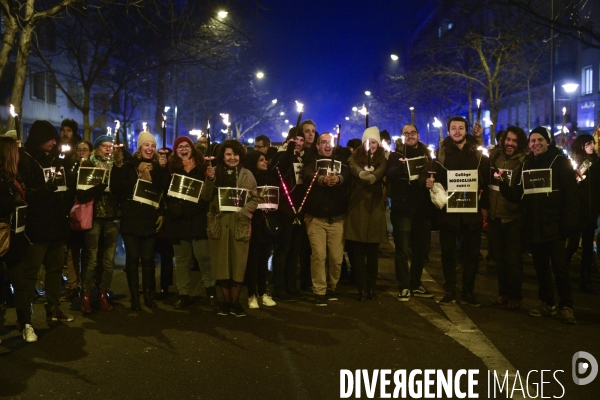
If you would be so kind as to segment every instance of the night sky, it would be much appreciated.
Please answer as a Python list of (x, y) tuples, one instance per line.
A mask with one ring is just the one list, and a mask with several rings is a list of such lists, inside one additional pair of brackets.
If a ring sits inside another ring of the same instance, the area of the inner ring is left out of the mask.
[[(365, 90), (372, 90), (377, 75), (394, 66), (389, 54), (400, 54), (405, 47), (407, 35), (416, 22), (416, 14), (422, 3), (418, 1), (392, 0), (352, 1), (330, 0), (266, 0), (261, 2), (270, 10), (263, 12), (259, 26), (253, 34), (255, 49), (258, 53), (260, 61), (256, 68), (267, 75), (262, 83), (274, 98), (289, 98), (288, 110), (295, 110), (294, 99), (305, 104), (304, 118), (315, 120), (319, 132), (333, 129), (336, 124), (345, 122), (344, 117), (350, 115), (352, 106), (363, 104)], [(289, 122), (295, 123), (296, 115)]]

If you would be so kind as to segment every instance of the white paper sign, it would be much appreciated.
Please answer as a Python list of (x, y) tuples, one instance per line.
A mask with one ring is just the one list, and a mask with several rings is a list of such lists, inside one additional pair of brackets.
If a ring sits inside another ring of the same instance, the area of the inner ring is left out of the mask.
[(200, 196), (203, 184), (201, 180), (196, 179), (182, 175), (174, 174), (171, 180), (167, 194), (169, 196), (178, 198), (193, 202), (198, 203)]
[(224, 211), (239, 212), (244, 206), (247, 200), (250, 191), (246, 189), (239, 188), (223, 187), (218, 187), (219, 205), (219, 210)]
[(258, 204), (258, 209), (262, 209), (277, 210), (279, 201), (279, 187), (275, 186), (258, 186), (257, 191), (258, 197), (261, 199)]
[(448, 194), (447, 211), (449, 213), (476, 213), (478, 210), (478, 170), (449, 170), (447, 173), (447, 179), (448, 183), (447, 190)]
[(58, 187), (57, 192), (65, 191), (67, 190), (66, 181), (66, 176), (64, 168), (62, 167), (58, 170), (54, 167), (47, 168), (43, 168), (44, 175), (45, 179), (45, 183), (50, 181), (54, 183)]
[(522, 181), (524, 190), (524, 194), (547, 193), (552, 191), (552, 169), (534, 169), (532, 170), (526, 170), (522, 171)]
[(293, 163), (296, 181), (296, 184), (299, 185), (303, 184), (302, 169), (303, 171), (303, 163)]
[(20, 233), (24, 231), (25, 230), (27, 211), (27, 205), (22, 206), (16, 207), (15, 216), (15, 233)]
[(418, 179), (420, 173), (426, 164), (428, 160), (426, 156), (422, 156), (418, 157), (407, 159), (407, 168), (409, 176), (409, 180), (414, 180)]
[(150, 205), (156, 208), (160, 207), (159, 206), (160, 200), (160, 193), (155, 190), (152, 185), (152, 182), (140, 179), (137, 180), (134, 190), (133, 200), (137, 201), (141, 203)]

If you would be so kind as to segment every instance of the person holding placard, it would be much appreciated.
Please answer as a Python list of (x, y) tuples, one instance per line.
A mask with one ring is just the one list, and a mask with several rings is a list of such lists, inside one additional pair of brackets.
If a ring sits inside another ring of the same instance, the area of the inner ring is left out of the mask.
[(529, 136), (528, 146), (531, 151), (516, 176), (517, 181), (514, 187), (509, 186), (504, 172), (499, 181), (501, 193), (511, 201), (522, 201), (526, 231), (525, 237), (530, 241), (530, 246), (538, 281), (538, 297), (542, 302), (528, 313), (535, 317), (557, 315), (554, 292), (553, 273), (559, 298), (560, 317), (563, 323), (574, 324), (576, 320), (574, 315), (570, 280), (565, 251), (565, 241), (569, 234), (578, 228), (580, 201), (574, 170), (569, 160), (555, 144), (553, 139), (546, 127), (540, 126), (532, 130)]
[[(104, 311), (113, 311), (113, 306), (109, 303), (108, 293), (111, 283), (115, 264), (114, 260), (119, 232), (118, 219), (118, 200), (113, 194), (107, 191), (110, 173), (114, 164), (113, 153), (113, 138), (106, 135), (101, 135), (94, 142), (94, 152), (88, 161), (83, 161), (80, 170), (80, 178), (82, 170), (91, 168), (95, 171), (102, 173), (102, 180), (91, 187), (87, 188), (91, 182), (83, 180), (78, 180), (78, 188), (77, 197), (80, 204), (94, 201), (93, 206), (94, 214), (91, 229), (85, 233), (85, 248), (86, 254), (85, 265), (82, 269), (83, 277), (81, 303), (80, 307), (83, 314), (91, 313), (91, 293), (94, 286), (94, 276), (97, 265), (98, 254), (99, 248), (102, 252), (102, 261), (99, 285), (99, 296), (100, 308)], [(102, 246), (100, 247), (100, 238), (102, 238)]]
[[(47, 302), (45, 306), (47, 321), (69, 322), (74, 320), (73, 316), (63, 312), (60, 307), (60, 294), (62, 279), (62, 271), (64, 264), (65, 242), (69, 232), (65, 194), (66, 186), (64, 172), (64, 168), (60, 168), (59, 150), (57, 144), (61, 140), (55, 127), (49, 121), (37, 120), (31, 127), (24, 147), (20, 148), (19, 173), (26, 187), (28, 203), (26, 233), (33, 245), (28, 248), (27, 255), (22, 261), (26, 266), (28, 274), (36, 275), (38, 270), (43, 263), (46, 270), (45, 279), (45, 286)], [(32, 302), (34, 293), (32, 289), (31, 296)], [(64, 185), (64, 191), (58, 188)]]
[[(38, 340), (32, 325), (31, 316), (31, 297), (35, 284), (35, 269), (30, 269), (31, 265), (21, 262), (31, 248), (29, 240), (25, 233), (24, 221), (21, 221), (21, 212), (27, 209), (25, 186), (18, 173), (19, 152), (16, 140), (8, 136), (0, 136), (0, 223), (6, 224), (4, 229), (9, 229), (8, 250), (1, 248), (7, 243), (0, 243), (0, 269), (5, 263), (9, 271), (14, 292), (14, 298), (17, 317), (17, 328), (22, 331), (23, 339), (27, 342), (34, 342)], [(5, 305), (1, 302), (0, 307)]]
[[(355, 277), (358, 290), (358, 301), (364, 301), (368, 299), (373, 300), (377, 299), (376, 288), (376, 283), (378, 272), (378, 249), (380, 244), (388, 241), (387, 235), (383, 181), (388, 163), (384, 149), (381, 145), (380, 133), (377, 127), (369, 127), (364, 131), (362, 139), (363, 143), (348, 160), (349, 168), (351, 174), (349, 198), (346, 217), (344, 221), (344, 239), (350, 241), (353, 251), (352, 264), (355, 270)], [(373, 170), (368, 170), (367, 164), (372, 166)], [(366, 157), (372, 157), (369, 162)], [(365, 150), (366, 146), (370, 151)]]
[(259, 299), (264, 306), (275, 306), (276, 303), (267, 292), (268, 259), (271, 255), (273, 245), (278, 239), (281, 230), (280, 223), (281, 217), (278, 210), (279, 202), (279, 195), (278, 180), (268, 170), (268, 164), (264, 154), (258, 151), (248, 153), (243, 166), (252, 173), (256, 180), (259, 199), (258, 209), (254, 212), (252, 220), (252, 234), (250, 240), (248, 259), (245, 276), (245, 282), (248, 289), (248, 306), (252, 309), (259, 308)]
[(520, 204), (511, 203), (500, 191), (498, 175), (501, 171), (507, 184), (514, 187), (516, 180), (516, 176), (526, 156), (527, 137), (523, 129), (515, 126), (510, 126), (501, 135), (498, 146), (490, 152), (490, 204), (488, 222), (490, 240), (488, 244), (492, 247), (493, 258), (496, 264), (498, 283), (498, 295), (491, 303), (496, 306), (505, 306), (512, 311), (520, 308), (522, 299), (521, 288), (523, 277), (523, 267), (522, 254), (524, 249), (522, 243), (522, 230), (523, 210)]
[(256, 191), (257, 183), (251, 172), (239, 164), (244, 161), (246, 154), (244, 147), (237, 140), (227, 140), (222, 143), (217, 158), (216, 168), (209, 164), (207, 168), (207, 178), (202, 188), (202, 197), (205, 201), (210, 202), (208, 215), (208, 228), (209, 252), (213, 277), (221, 288), (224, 300), (219, 307), (218, 315), (226, 315), (231, 314), (237, 317), (247, 316), (239, 301), (240, 289), (243, 282), (247, 263), (251, 230), (251, 220), (258, 204), (258, 197)]
[[(389, 154), (386, 177), (390, 186), (391, 210), (390, 217), (392, 225), (395, 248), (395, 272), (399, 287), (398, 301), (409, 301), (410, 297), (431, 298), (435, 296), (422, 285), (421, 278), (427, 255), (429, 251), (432, 226), (433, 209), (428, 190), (419, 185), (418, 176), (423, 169), (431, 160), (429, 148), (423, 143), (419, 141), (420, 136), (416, 125), (406, 124), (401, 131), (405, 146), (400, 141), (396, 142), (396, 151)], [(412, 244), (412, 257), (409, 270), (409, 248)]]
[(489, 205), (488, 187), (489, 183), (489, 160), (478, 148), (477, 137), (468, 134), (469, 124), (465, 118), (458, 116), (450, 118), (447, 122), (448, 136), (440, 143), (437, 158), (421, 171), (419, 181), (428, 189), (433, 188), (435, 181), (440, 182), (447, 192), (447, 202), (442, 211), (439, 222), (440, 230), (439, 236), (443, 271), (445, 280), (444, 287), (446, 292), (438, 304), (445, 305), (455, 303), (457, 297), (456, 248), (459, 239), (463, 249), (461, 303), (475, 307), (481, 306), (473, 294), (478, 266), (483, 221), (487, 219), (487, 212)]
[(182, 136), (176, 139), (174, 143), (174, 151), (169, 160), (169, 171), (171, 175), (166, 192), (166, 210), (165, 233), (166, 238), (173, 247), (175, 255), (175, 268), (178, 298), (174, 305), (174, 309), (183, 309), (190, 303), (190, 262), (193, 257), (197, 260), (200, 270), (207, 297), (211, 306), (216, 306), (216, 295), (215, 280), (213, 279), (209, 259), (207, 228), (207, 219), (208, 203), (200, 197), (206, 171), (207, 164), (202, 154), (195, 149), (192, 139)]
[(120, 227), (126, 251), (126, 269), (127, 279), (131, 295), (131, 310), (140, 310), (139, 287), (139, 279), (138, 270), (141, 259), (144, 302), (147, 307), (153, 308), (157, 307), (152, 297), (152, 284), (155, 280), (154, 247), (157, 232), (161, 230), (164, 221), (163, 210), (159, 210), (161, 195), (168, 179), (168, 172), (166, 168), (167, 161), (166, 157), (160, 157), (156, 151), (156, 140), (150, 132), (143, 131), (138, 134), (137, 149), (125, 163), (121, 148), (116, 148), (114, 152), (114, 165), (111, 172), (110, 190), (117, 198), (121, 205), (122, 218)]
[[(345, 160), (332, 160), (333, 150), (331, 133), (323, 133), (317, 140), (317, 152), (308, 155), (304, 163), (303, 180), (309, 184), (305, 196), (305, 211), (304, 220), (312, 251), (311, 260), (311, 275), (316, 306), (327, 306), (329, 301), (339, 300), (335, 290), (340, 277), (344, 248), (344, 223), (348, 199), (347, 190), (350, 174)], [(325, 265), (328, 258), (328, 267)]]

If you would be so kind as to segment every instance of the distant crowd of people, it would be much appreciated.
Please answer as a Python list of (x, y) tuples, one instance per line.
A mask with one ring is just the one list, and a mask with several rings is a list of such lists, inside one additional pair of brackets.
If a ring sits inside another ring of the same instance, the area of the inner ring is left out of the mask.
[[(440, 142), (435, 154), (421, 141), (417, 125), (406, 123), (392, 152), (389, 133), (369, 126), (361, 138), (349, 140), (346, 147), (335, 146), (332, 132), (317, 133), (316, 124), (309, 119), (292, 128), (281, 147), (272, 147), (268, 136), (257, 136), (251, 152), (235, 139), (213, 144), (204, 135), (195, 143), (188, 137), (177, 137), (172, 148), (157, 149), (156, 137), (145, 131), (139, 134), (135, 151), (128, 155), (112, 136), (101, 135), (92, 142), (81, 140), (76, 122), (66, 118), (58, 131), (49, 121), (34, 121), (22, 146), (10, 133), (0, 137), (0, 308), (9, 283), (13, 286), (17, 325), (27, 343), (37, 340), (31, 317), (38, 271), (43, 264), (47, 321), (71, 322), (76, 318), (61, 309), (61, 301), (79, 301), (81, 314), (93, 313), (92, 293), (97, 289), (99, 309), (108, 312), (114, 309), (109, 296), (119, 235), (124, 243), (131, 310), (156, 307), (155, 254), (161, 257), (160, 292), (166, 293), (175, 282), (178, 294), (174, 309), (183, 309), (190, 304), (190, 269), (198, 264), (207, 299), (219, 315), (247, 316), (240, 300), (241, 285), (248, 286), (247, 308), (272, 307), (278, 302), (293, 302), (306, 297), (305, 291), (312, 290), (316, 307), (338, 300), (336, 289), (345, 264), (351, 265), (351, 277), (357, 286), (359, 302), (377, 299), (378, 246), (388, 241), (386, 207), (391, 201), (390, 216), (393, 232), (398, 301), (435, 297), (421, 282), (433, 230), (439, 231), (445, 294), (437, 303), (481, 306), (475, 295), (482, 229), (488, 227), (491, 254), (498, 272), (498, 295), (491, 304), (515, 310), (522, 306), (523, 251), (530, 250), (538, 278), (540, 304), (528, 312), (535, 317), (559, 314), (563, 323), (575, 323), (568, 264), (582, 241), (580, 291), (594, 293), (591, 283), (594, 237), (600, 210), (600, 166), (593, 136), (580, 134), (571, 146), (571, 161), (555, 143), (546, 127), (537, 127), (528, 134), (514, 125), (498, 133), (498, 144), (488, 153), (482, 146), (482, 126), (476, 123), (470, 135), (468, 120), (455, 116), (447, 121), (448, 136)], [(272, 256), (272, 291), (268, 291), (268, 263)], [(65, 263), (68, 273), (65, 291), (61, 287)], [(462, 267), (460, 291), (456, 266), (459, 259)]]

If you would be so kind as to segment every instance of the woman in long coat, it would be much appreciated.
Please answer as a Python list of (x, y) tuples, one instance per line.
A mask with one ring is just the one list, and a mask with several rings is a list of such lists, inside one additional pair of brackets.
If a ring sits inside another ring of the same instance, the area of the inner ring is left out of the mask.
[[(240, 165), (246, 154), (244, 147), (238, 142), (234, 140), (227, 140), (220, 147), (216, 167), (207, 166), (207, 178), (202, 190), (202, 198), (209, 203), (208, 224), (209, 252), (211, 264), (212, 275), (221, 288), (224, 300), (219, 308), (218, 315), (224, 315), (231, 314), (241, 318), (246, 315), (239, 301), (239, 295), (245, 272), (248, 255), (252, 213), (256, 210), (258, 203), (258, 197), (256, 191), (257, 183), (251, 172)], [(246, 201), (238, 211), (224, 211), (219, 196), (219, 188), (232, 188), (243, 189), (236, 202), (247, 196)]]
[[(387, 228), (385, 214), (385, 203), (383, 181), (387, 166), (384, 149), (380, 146), (381, 140), (377, 127), (371, 127), (366, 129), (363, 135), (363, 143), (349, 159), (349, 166), (352, 177), (348, 207), (344, 227), (344, 238), (352, 242), (354, 254), (352, 264), (355, 270), (356, 281), (359, 294), (358, 301), (377, 298), (375, 288), (378, 270), (378, 260), (377, 256), (379, 244), (387, 241)], [(368, 146), (369, 151), (364, 149)]]

